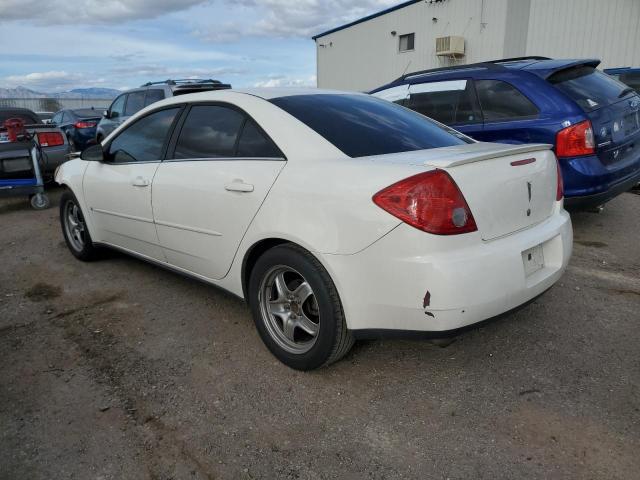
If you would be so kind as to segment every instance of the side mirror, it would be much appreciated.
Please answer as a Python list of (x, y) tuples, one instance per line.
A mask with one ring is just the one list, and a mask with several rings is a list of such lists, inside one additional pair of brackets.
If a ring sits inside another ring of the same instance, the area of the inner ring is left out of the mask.
[(103, 110), (103, 114), (102, 112), (103, 117), (107, 118), (108, 120), (110, 117), (110, 115), (109, 110)]
[(101, 144), (97, 144), (89, 147), (84, 150), (80, 156), (81, 159), (87, 161), (93, 161), (102, 162), (105, 160), (103, 148)]

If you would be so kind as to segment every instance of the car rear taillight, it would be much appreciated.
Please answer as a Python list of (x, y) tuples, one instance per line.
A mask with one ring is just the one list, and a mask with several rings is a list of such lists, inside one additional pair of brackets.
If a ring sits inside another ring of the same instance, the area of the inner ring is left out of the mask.
[(556, 140), (556, 155), (559, 157), (573, 157), (593, 154), (595, 150), (594, 138), (592, 126), (589, 119), (561, 130), (557, 133)]
[(477, 227), (473, 216), (462, 194), (454, 181), (446, 171), (437, 169), (404, 179), (380, 191), (373, 196), (373, 201), (378, 206), (411, 226), (429, 233), (440, 235), (452, 235), (476, 231)]
[(556, 201), (561, 201), (564, 195), (563, 181), (562, 174), (559, 162), (557, 161), (556, 160), (557, 172), (557, 182)]
[(74, 127), (78, 129), (91, 128), (96, 126), (98, 122), (90, 121), (79, 121), (74, 124)]
[(61, 133), (53, 132), (41, 132), (37, 134), (38, 142), (42, 147), (63, 145), (64, 141), (63, 137)]

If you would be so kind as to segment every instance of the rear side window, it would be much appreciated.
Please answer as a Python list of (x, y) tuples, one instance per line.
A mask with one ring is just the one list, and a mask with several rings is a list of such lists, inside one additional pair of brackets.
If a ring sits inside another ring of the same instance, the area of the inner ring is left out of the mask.
[(157, 101), (161, 100), (165, 98), (164, 93), (164, 91), (160, 89), (149, 89), (146, 93), (145, 102), (145, 106), (147, 106)]
[(268, 137), (266, 137), (252, 120), (247, 119), (244, 126), (238, 142), (237, 157), (260, 158), (279, 158), (284, 156)]
[(411, 109), (445, 124), (460, 124), (473, 123), (482, 121), (472, 82), (465, 80), (447, 81), (411, 85), (409, 101), (407, 106)]
[(107, 154), (107, 161), (114, 163), (146, 162), (160, 160), (167, 137), (176, 116), (180, 108), (171, 108), (152, 113), (140, 119), (125, 129), (111, 142)]
[(203, 105), (191, 107), (189, 112), (179, 135), (174, 154), (175, 159), (200, 158), (233, 157), (235, 153), (236, 141), (245, 118), (243, 114), (235, 110), (221, 106)]
[(529, 118), (537, 116), (539, 112), (538, 108), (516, 88), (510, 84), (502, 81), (494, 80), (477, 80), (475, 83), (478, 97), (482, 110), (485, 122), (498, 121), (503, 121), (515, 119)]
[(347, 155), (351, 157), (357, 157), (386, 154), (458, 145), (473, 142), (464, 135), (441, 126), (410, 110), (392, 103), (366, 95), (332, 94), (311, 94), (280, 97), (270, 101), (287, 112), (315, 131)]
[(128, 97), (125, 109), (125, 115), (130, 116), (141, 110), (144, 106), (145, 91), (139, 91), (137, 92), (128, 93)]

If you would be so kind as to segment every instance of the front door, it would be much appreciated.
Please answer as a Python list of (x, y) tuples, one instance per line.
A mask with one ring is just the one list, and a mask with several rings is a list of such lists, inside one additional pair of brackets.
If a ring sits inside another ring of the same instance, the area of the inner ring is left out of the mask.
[(168, 263), (210, 279), (221, 279), (229, 270), (243, 236), (279, 173), (286, 163), (281, 152), (261, 129), (243, 112), (225, 105), (193, 105), (185, 118), (173, 151), (167, 154), (168, 159), (161, 164), (155, 176), (153, 187), (153, 210), (158, 236)]
[(154, 259), (164, 260), (162, 251), (158, 244), (158, 239), (153, 219), (151, 200), (152, 182), (165, 152), (172, 126), (177, 117), (181, 107), (173, 107), (154, 112), (138, 120), (117, 135), (105, 148), (105, 162), (90, 162), (85, 173), (83, 185), (85, 199), (92, 216), (94, 227), (94, 240), (108, 243)]

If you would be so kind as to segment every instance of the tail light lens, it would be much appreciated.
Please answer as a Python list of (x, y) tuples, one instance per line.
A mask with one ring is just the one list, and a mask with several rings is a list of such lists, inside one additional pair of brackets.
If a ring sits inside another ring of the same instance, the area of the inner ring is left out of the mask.
[(78, 129), (91, 128), (96, 126), (98, 122), (92, 121), (79, 121), (74, 124), (74, 127)]
[(37, 134), (38, 142), (42, 147), (63, 145), (64, 141), (63, 137), (61, 133), (53, 132), (42, 132)]
[(557, 172), (557, 184), (556, 201), (559, 201), (563, 199), (564, 193), (563, 181), (562, 174), (559, 162), (557, 161), (556, 160)]
[(594, 154), (595, 150), (594, 138), (592, 126), (589, 119), (579, 123), (560, 130), (557, 134), (556, 141), (556, 155), (559, 157), (570, 157)]
[(373, 196), (373, 202), (381, 208), (408, 224), (416, 228), (429, 233), (440, 235), (453, 235), (476, 231), (477, 227), (473, 216), (462, 194), (456, 184), (446, 171), (440, 170), (433, 170), (404, 179), (380, 191)]

